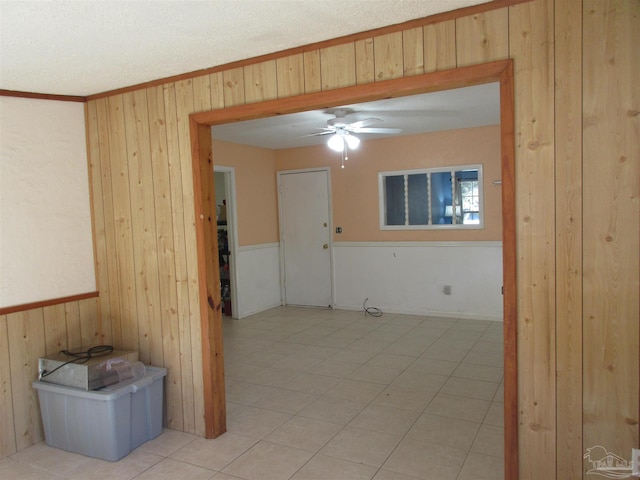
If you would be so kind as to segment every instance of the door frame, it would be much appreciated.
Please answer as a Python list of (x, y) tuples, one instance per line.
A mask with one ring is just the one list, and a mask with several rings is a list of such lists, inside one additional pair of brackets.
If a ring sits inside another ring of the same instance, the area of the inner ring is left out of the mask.
[[(334, 288), (335, 282), (334, 273), (333, 250), (333, 227), (331, 177), (331, 172), (329, 167), (320, 167), (316, 168), (298, 169), (277, 171), (277, 186), (279, 218), (283, 218), (280, 184), (282, 175), (317, 172), (322, 171), (326, 173), (327, 177), (328, 218), (329, 238), (330, 285), (330, 305), (333, 309), (335, 305), (335, 293)], [(281, 303), (286, 306), (285, 269), (284, 262), (283, 227), (281, 222), (279, 222), (280, 256), (280, 275)]]
[(335, 89), (191, 114), (189, 118), (193, 169), (195, 218), (203, 363), (204, 388), (205, 434), (206, 438), (214, 438), (226, 432), (226, 414), (221, 311), (219, 285), (218, 257), (213, 254), (212, 244), (217, 249), (215, 206), (212, 200), (213, 165), (211, 127), (213, 125), (332, 107), (342, 105), (451, 89), (493, 82), (500, 83), (500, 125), (502, 192), (503, 297), (504, 359), (504, 427), (505, 479), (518, 479), (517, 318), (515, 198), (515, 133), (513, 60), (507, 59), (493, 62)]
[(238, 304), (240, 300), (239, 296), (237, 274), (237, 266), (236, 262), (238, 253), (237, 228), (236, 190), (235, 173), (235, 168), (226, 166), (216, 166), (214, 163), (213, 167), (214, 173), (223, 173), (226, 193), (228, 198), (226, 213), (227, 215), (227, 231), (230, 251), (229, 260), (230, 275), (231, 301), (232, 318), (238, 318), (239, 309)]

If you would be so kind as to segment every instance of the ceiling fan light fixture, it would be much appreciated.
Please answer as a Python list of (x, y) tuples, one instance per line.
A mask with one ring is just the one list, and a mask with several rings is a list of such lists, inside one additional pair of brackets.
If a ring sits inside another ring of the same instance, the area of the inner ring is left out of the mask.
[(337, 133), (333, 135), (332, 134), (327, 143), (327, 144), (331, 149), (337, 152), (341, 152), (344, 150), (345, 142), (343, 136)]
[(359, 138), (349, 134), (345, 135), (345, 140), (347, 144), (349, 149), (357, 149), (360, 143), (360, 139)]

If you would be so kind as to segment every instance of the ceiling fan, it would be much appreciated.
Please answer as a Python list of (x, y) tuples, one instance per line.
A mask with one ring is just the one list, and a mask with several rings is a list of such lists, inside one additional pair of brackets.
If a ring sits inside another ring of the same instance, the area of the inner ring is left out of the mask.
[(307, 136), (314, 136), (332, 134), (340, 134), (341, 131), (343, 135), (355, 133), (366, 133), (395, 134), (400, 133), (402, 129), (394, 128), (370, 127), (378, 123), (382, 123), (383, 119), (371, 117), (360, 120), (350, 121), (349, 116), (354, 114), (354, 111), (347, 109), (334, 109), (331, 113), (335, 116), (326, 122), (328, 126), (319, 128), (321, 131)]
[(354, 149), (358, 147), (360, 140), (354, 133), (366, 133), (389, 134), (401, 133), (401, 129), (393, 128), (372, 127), (370, 126), (384, 121), (378, 118), (371, 117), (360, 120), (350, 121), (348, 116), (353, 114), (353, 111), (346, 109), (337, 109), (333, 111), (334, 118), (328, 120), (326, 127), (320, 128), (320, 132), (313, 133), (307, 136), (331, 135), (327, 143), (331, 149), (342, 154), (342, 168), (344, 168), (344, 161), (348, 159), (348, 149)]

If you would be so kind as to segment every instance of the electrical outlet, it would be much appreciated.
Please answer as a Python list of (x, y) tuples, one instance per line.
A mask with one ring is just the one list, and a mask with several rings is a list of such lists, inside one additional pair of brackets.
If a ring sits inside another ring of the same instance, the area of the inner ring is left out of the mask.
[(445, 285), (443, 289), (443, 293), (446, 295), (451, 295), (452, 291), (452, 286), (450, 285)]
[(632, 460), (632, 476), (639, 477), (640, 477), (640, 449), (637, 449), (633, 448), (632, 451), (631, 462)]

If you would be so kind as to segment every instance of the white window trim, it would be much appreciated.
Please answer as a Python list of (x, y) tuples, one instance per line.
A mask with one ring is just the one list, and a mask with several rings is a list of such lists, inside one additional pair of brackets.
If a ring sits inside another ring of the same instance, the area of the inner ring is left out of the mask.
[[(380, 230), (394, 230), (398, 231), (417, 230), (463, 229), (484, 229), (484, 199), (483, 164), (468, 164), (462, 165), (417, 169), (412, 169), (378, 172), (379, 224)], [(443, 172), (452, 172), (464, 170), (478, 170), (479, 218), (479, 224), (441, 224), (411, 225), (407, 224), (408, 220), (408, 190), (406, 187), (408, 175), (419, 174), (427, 174), (427, 182), (429, 194), (428, 213), (428, 221), (431, 222), (432, 214), (430, 197), (431, 193), (431, 174)], [(385, 225), (386, 213), (385, 190), (384, 181), (385, 177), (390, 176), (405, 176), (405, 225)]]

